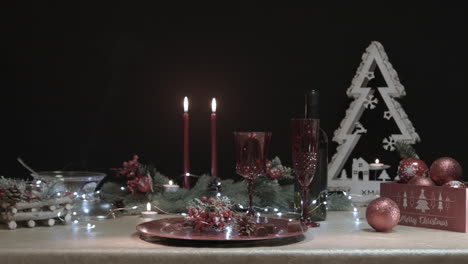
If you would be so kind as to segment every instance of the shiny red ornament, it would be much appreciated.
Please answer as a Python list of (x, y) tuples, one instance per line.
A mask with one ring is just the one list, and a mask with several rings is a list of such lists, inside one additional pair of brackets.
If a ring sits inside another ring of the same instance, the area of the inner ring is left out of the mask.
[(409, 184), (423, 186), (435, 186), (435, 183), (430, 178), (426, 177), (414, 177), (407, 183)]
[(408, 183), (412, 178), (417, 177), (423, 177), (427, 176), (428, 172), (428, 167), (425, 162), (419, 159), (415, 158), (409, 158), (401, 161), (398, 168), (398, 173), (400, 180), (401, 183)]
[(459, 181), (448, 181), (450, 182), (446, 182), (443, 186), (443, 187), (458, 188), (466, 188), (466, 185), (463, 183)]
[(434, 161), (431, 165), (430, 169), (429, 174), (433, 181), (438, 185), (442, 185), (450, 181), (459, 181), (462, 177), (462, 168), (460, 164), (454, 159), (449, 157), (443, 157)]
[(367, 207), (366, 212), (366, 218), (369, 225), (377, 231), (386, 232), (390, 231), (393, 227), (397, 225), (400, 219), (400, 211), (398, 205), (394, 201), (389, 198), (384, 197), (380, 197), (370, 202)]

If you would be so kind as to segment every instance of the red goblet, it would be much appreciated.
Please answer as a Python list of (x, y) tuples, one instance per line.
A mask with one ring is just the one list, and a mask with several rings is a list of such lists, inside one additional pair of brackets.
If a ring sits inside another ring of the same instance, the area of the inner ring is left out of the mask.
[(293, 165), (301, 190), (301, 201), (302, 207), (300, 220), (304, 222), (310, 222), (308, 215), (308, 188), (312, 181), (316, 172), (318, 158), (319, 130), (319, 119), (291, 119), (292, 139), (292, 157)]
[(248, 184), (249, 200), (249, 208), (247, 214), (250, 215), (254, 215), (253, 206), (253, 201), (254, 181), (258, 175), (266, 173), (266, 157), (272, 134), (271, 132), (234, 132), (236, 161), (236, 173), (245, 178)]

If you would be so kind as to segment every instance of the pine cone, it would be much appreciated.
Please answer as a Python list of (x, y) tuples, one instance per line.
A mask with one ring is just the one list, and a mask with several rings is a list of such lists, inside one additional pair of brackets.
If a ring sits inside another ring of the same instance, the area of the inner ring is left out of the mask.
[(22, 192), (21, 194), (21, 192), (16, 185), (12, 186), (7, 189), (7, 197), (13, 201), (18, 202), (16, 201), (21, 201)]
[(256, 228), (257, 225), (253, 217), (251, 216), (245, 215), (238, 218), (237, 221), (236, 225), (238, 233), (239, 233), (242, 235), (246, 235), (250, 236), (255, 233), (254, 232)]

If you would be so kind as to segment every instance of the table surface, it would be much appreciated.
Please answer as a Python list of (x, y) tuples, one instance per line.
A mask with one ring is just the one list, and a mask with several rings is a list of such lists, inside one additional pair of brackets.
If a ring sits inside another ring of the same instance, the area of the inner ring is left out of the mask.
[(276, 241), (229, 243), (212, 243), (194, 242), (180, 243), (150, 242), (141, 240), (134, 227), (143, 220), (136, 216), (128, 216), (90, 223), (96, 227), (88, 230), (84, 223), (72, 224), (51, 227), (19, 228), (15, 230), (0, 229), (0, 263), (87, 263), (185, 263), (269, 263), (347, 263), (440, 263), (468, 263), (468, 234), (453, 232), (403, 226), (398, 226), (390, 233), (375, 232), (368, 225), (364, 216), (364, 208), (357, 212), (329, 212), (327, 221), (321, 223), (321, 227), (308, 230), (304, 236), (282, 241)]

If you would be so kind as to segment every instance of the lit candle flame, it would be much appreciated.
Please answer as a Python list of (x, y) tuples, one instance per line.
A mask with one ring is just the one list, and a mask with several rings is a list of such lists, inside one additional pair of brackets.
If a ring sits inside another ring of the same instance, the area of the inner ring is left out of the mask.
[(146, 206), (147, 210), (147, 211), (151, 211), (151, 204), (148, 202)]
[(187, 97), (184, 97), (183, 105), (184, 109), (184, 112), (188, 112), (188, 108), (189, 104), (188, 99)]
[(212, 111), (214, 114), (216, 112), (217, 104), (216, 103), (216, 99), (214, 98), (213, 97), (211, 105)]
[(173, 181), (171, 180), (169, 180), (169, 185), (173, 185)]
[(377, 164), (381, 163), (380, 162), (379, 159), (376, 159), (375, 162)]

